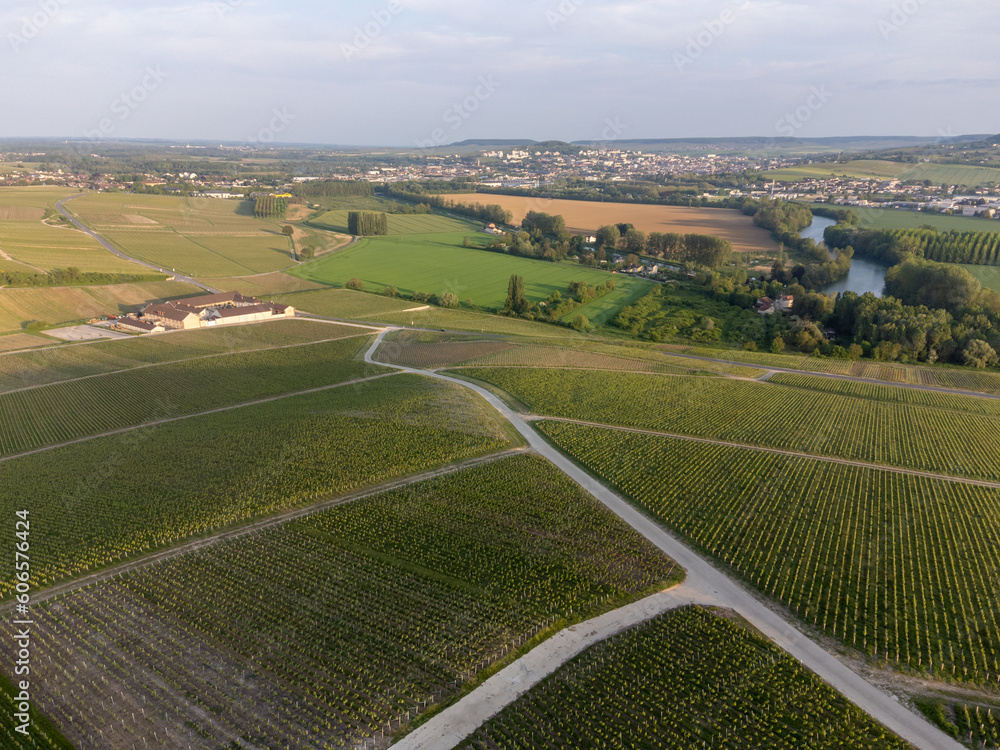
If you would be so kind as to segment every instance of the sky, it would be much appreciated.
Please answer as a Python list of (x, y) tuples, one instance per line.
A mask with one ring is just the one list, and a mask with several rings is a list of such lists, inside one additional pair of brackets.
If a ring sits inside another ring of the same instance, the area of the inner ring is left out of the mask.
[(996, 50), (1000, 3), (990, 0), (646, 0), (631, 2), (596, 0), (215, 0), (195, 3), (158, 0), (7, 0), (0, 10), (0, 137), (137, 138), (264, 143), (411, 146), (443, 145), (468, 139), (516, 138), (600, 141), (672, 137), (904, 135), (937, 136), (1000, 132), (1000, 57)]

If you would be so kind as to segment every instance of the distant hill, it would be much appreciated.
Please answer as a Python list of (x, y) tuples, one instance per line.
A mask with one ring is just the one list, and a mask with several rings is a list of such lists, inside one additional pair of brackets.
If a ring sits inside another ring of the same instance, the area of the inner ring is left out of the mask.
[(469, 139), (459, 142), (449, 144), (449, 147), (529, 147), (538, 145), (538, 142), (530, 139)]

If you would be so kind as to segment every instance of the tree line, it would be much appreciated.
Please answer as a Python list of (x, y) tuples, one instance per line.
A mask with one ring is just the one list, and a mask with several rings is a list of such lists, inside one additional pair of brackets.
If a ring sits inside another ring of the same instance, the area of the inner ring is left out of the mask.
[(853, 246), (856, 252), (891, 265), (902, 262), (910, 257), (921, 258), (940, 262), (979, 265), (1000, 265), (1000, 232), (939, 232), (936, 228), (928, 226), (917, 229), (894, 229), (884, 230), (862, 229), (840, 225), (826, 229), (825, 240), (828, 247), (835, 248)]
[(288, 201), (286, 198), (269, 195), (264, 196), (259, 196), (254, 199), (254, 216), (257, 218), (271, 218), (284, 219), (287, 211)]
[(55, 269), (47, 273), (39, 273), (33, 274), (17, 271), (6, 271), (0, 270), (0, 286), (9, 287), (49, 287), (106, 285), (143, 283), (163, 280), (163, 275), (116, 274), (93, 272), (81, 272), (77, 267), (70, 267), (65, 269)]
[(373, 195), (373, 188), (371, 183), (363, 181), (318, 180), (296, 183), (289, 191), (294, 195), (301, 197), (367, 197)]
[(386, 213), (382, 213), (355, 211), (348, 212), (348, 233), (355, 236), (379, 236), (388, 234), (388, 221)]

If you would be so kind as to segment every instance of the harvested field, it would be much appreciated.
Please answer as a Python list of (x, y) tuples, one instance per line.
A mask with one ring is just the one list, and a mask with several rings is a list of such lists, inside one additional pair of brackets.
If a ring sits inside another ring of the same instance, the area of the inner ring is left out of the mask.
[(464, 203), (496, 204), (512, 212), (516, 223), (520, 223), (528, 211), (536, 211), (563, 216), (569, 229), (575, 232), (593, 232), (603, 225), (626, 222), (645, 232), (697, 233), (715, 235), (731, 242), (735, 252), (770, 252), (779, 249), (767, 230), (754, 226), (750, 218), (735, 210), (610, 203), (532, 198), (486, 194), (442, 195), (446, 199)]
[(0, 352), (9, 352), (44, 346), (48, 344), (55, 343), (41, 337), (27, 334), (14, 334), (12, 335), (0, 336)]
[(450, 366), (489, 355), (494, 355), (513, 348), (515, 344), (499, 341), (460, 341), (422, 342), (411, 337), (400, 336), (391, 341), (387, 341), (379, 351), (378, 359), (384, 362), (419, 368), (433, 368)]
[(200, 279), (205, 283), (215, 288), (225, 291), (238, 291), (244, 294), (260, 297), (266, 295), (325, 289), (324, 285), (296, 277), (280, 272), (240, 277), (214, 277)]
[(0, 221), (30, 221), (43, 219), (44, 214), (44, 210), (37, 208), (26, 206), (0, 206)]

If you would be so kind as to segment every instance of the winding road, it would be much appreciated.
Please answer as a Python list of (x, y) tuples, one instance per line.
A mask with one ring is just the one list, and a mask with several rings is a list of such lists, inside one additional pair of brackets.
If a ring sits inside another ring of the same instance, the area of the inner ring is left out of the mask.
[[(374, 356), (388, 333), (404, 329), (389, 327), (380, 333), (364, 357), (367, 362), (456, 384), (476, 392), (514, 426), (534, 451), (545, 458), (684, 568), (688, 574), (683, 589), (690, 594), (690, 602), (733, 610), (771, 640), (883, 725), (921, 750), (961, 750), (962, 746), (924, 719), (902, 706), (896, 698), (880, 690), (853, 671), (836, 656), (826, 651), (783, 617), (768, 607), (753, 594), (582, 469), (548, 443), (520, 416), (495, 395), (483, 387), (439, 373), (376, 361)], [(477, 720), (488, 718), (485, 714), (498, 712), (519, 695), (518, 683), (511, 683), (496, 693), (480, 692), (497, 690), (497, 682), (486, 682), (447, 711), (433, 717), (416, 733), (393, 746), (405, 750), (451, 750), (458, 742), (454, 716), (467, 712)], [(472, 710), (485, 702), (488, 694), (490, 699), (483, 709)]]
[(100, 235), (83, 224), (63, 205), (68, 201), (80, 197), (86, 193), (65, 198), (56, 203), (56, 208), (62, 216), (72, 223), (74, 227), (88, 235), (97, 241), (107, 250), (116, 256), (124, 260), (135, 263), (152, 270), (174, 276), (175, 280), (195, 286), (209, 293), (217, 293), (221, 291), (189, 276), (184, 276), (150, 263), (126, 255), (112, 245)]

